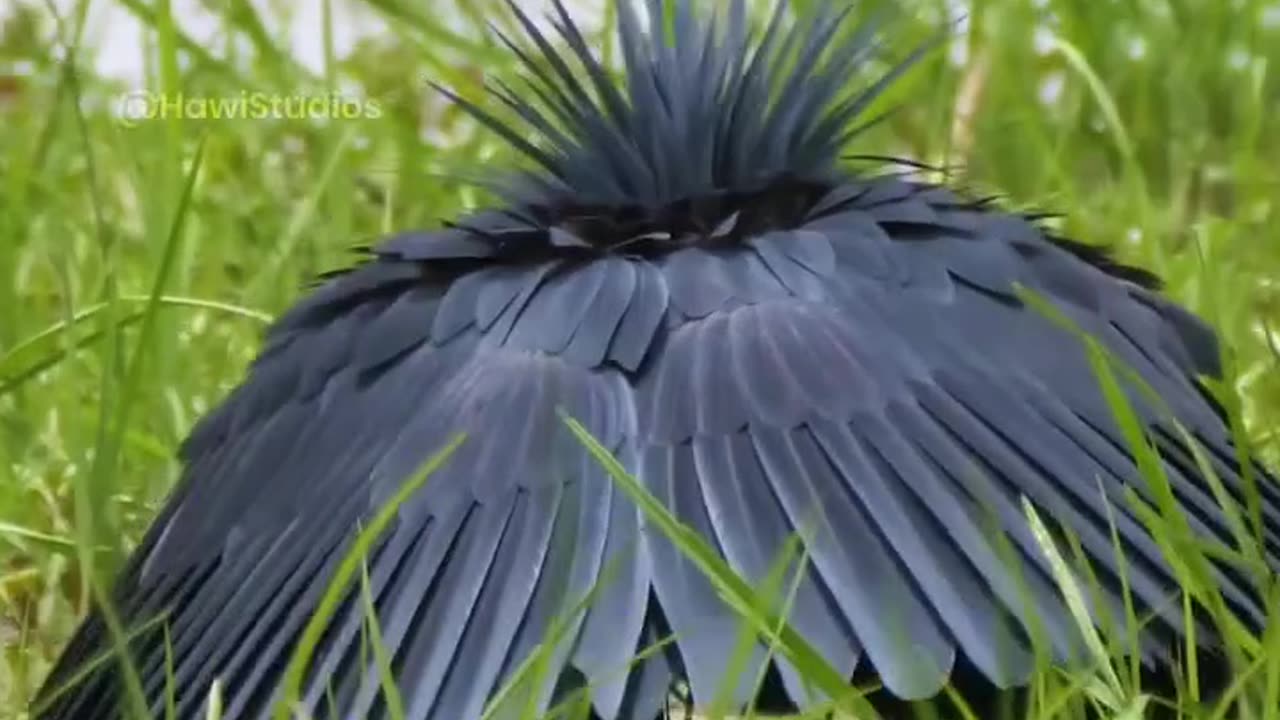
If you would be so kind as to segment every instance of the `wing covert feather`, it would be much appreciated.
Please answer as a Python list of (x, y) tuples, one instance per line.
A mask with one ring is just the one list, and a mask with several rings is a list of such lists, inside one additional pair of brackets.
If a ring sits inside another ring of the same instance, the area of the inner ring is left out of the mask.
[[(1083, 658), (1081, 640), (1021, 508), (1024, 496), (1061, 532), (1074, 534), (1104, 585), (1088, 607), (1095, 617), (1123, 618), (1120, 572), (1141, 608), (1156, 615), (1141, 639), (1144, 661), (1164, 662), (1183, 627), (1174, 573), (1126, 496), (1152, 501), (1076, 338), (1020, 302), (1015, 285), (1037, 291), (1134, 369), (1207, 450), (1228, 491), (1240, 500), (1246, 488), (1224, 419), (1198, 386), (1216, 341), (1195, 317), (1050, 239), (1031, 223), (911, 182), (887, 179), (828, 197), (802, 226), (760, 234), (738, 247), (688, 248), (655, 258), (617, 255), (576, 265), (563, 261), (487, 266), (488, 246), (453, 234), (398, 235), (367, 264), (332, 280), (280, 319), (243, 385), (195, 428), (183, 448), (185, 476), (122, 575), (119, 597), (131, 622), (167, 609), (183, 716), (197, 712), (214, 677), (229, 681), (228, 718), (262, 717), (299, 632), (356, 529), (458, 431), (468, 440), (408, 503), (368, 563), (376, 616), (410, 718), (474, 717), (533, 652), (546, 652), (548, 678), (515, 696), (540, 708), (588, 687), (596, 714), (608, 720), (651, 720), (672, 677), (687, 677), (695, 703), (711, 700), (742, 623), (689, 561), (651, 525), (561, 424), (558, 409), (577, 417), (681, 521), (704, 536), (737, 573), (758, 584), (793, 533), (803, 537), (808, 563), (794, 573), (794, 627), (841, 673), (871, 668), (895, 697), (920, 698), (937, 693), (961, 658), (999, 688), (1021, 684), (1038, 649), (1067, 664)], [(377, 668), (363, 651), (367, 617), (349, 594), (317, 648), (301, 701), (320, 716), (385, 716)], [(1230, 526), (1162, 408), (1126, 381), (1124, 391), (1155, 436), (1170, 483), (1196, 535), (1209, 542), (1231, 542)], [(42, 718), (110, 718), (119, 689), (108, 670), (55, 704)], [(149, 701), (157, 709), (164, 698), (164, 649), (153, 634), (134, 644)], [(1245, 573), (1215, 567), (1226, 601), (1248, 621), (1259, 621), (1263, 610)], [(1267, 561), (1280, 567), (1280, 491), (1259, 467)], [(106, 642), (101, 620), (90, 617), (70, 646), (55, 678)], [(787, 661), (774, 658), (785, 693), (801, 707), (823, 701)], [(629, 658), (670, 631), (675, 643), (629, 669)], [(767, 661), (763, 641), (752, 648), (749, 677)], [(440, 263), (479, 263), (450, 276)], [(577, 615), (565, 615), (590, 592), (594, 599)], [(745, 682), (733, 688), (736, 702), (751, 699)], [(1122, 568), (1112, 546), (1112, 528), (1126, 557)], [(494, 225), (493, 238), (523, 232)]]

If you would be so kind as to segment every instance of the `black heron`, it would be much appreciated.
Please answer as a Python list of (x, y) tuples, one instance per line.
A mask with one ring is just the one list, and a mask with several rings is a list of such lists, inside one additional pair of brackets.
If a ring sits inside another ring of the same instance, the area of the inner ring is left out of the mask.
[[(1145, 619), (1138, 652), (1153, 665), (1167, 664), (1190, 627), (1208, 644), (1213, 629), (1183, 617), (1177, 575), (1131, 498), (1157, 504), (1078, 335), (1030, 302), (1029, 290), (1132, 369), (1119, 384), (1159, 451), (1171, 496), (1197, 538), (1231, 544), (1232, 527), (1201, 469), (1211, 467), (1232, 499), (1245, 503), (1249, 483), (1222, 412), (1200, 381), (1220, 372), (1217, 340), (1206, 324), (1161, 295), (1152, 278), (1084, 245), (1056, 237), (1035, 221), (911, 175), (854, 172), (839, 152), (867, 121), (867, 109), (910, 60), (860, 89), (849, 86), (877, 49), (872, 32), (844, 32), (847, 12), (826, 7), (791, 23), (785, 1), (758, 32), (740, 0), (707, 17), (686, 1), (651, 0), (643, 17), (618, 2), (623, 81), (611, 77), (559, 2), (545, 33), (513, 4), (525, 41), (504, 40), (528, 71), (526, 89), (493, 88), (513, 123), (457, 97), (453, 99), (516, 148), (530, 164), (498, 185), (501, 204), (428, 231), (406, 232), (375, 245), (364, 263), (331, 276), (276, 322), (246, 379), (185, 440), (181, 482), (119, 577), (114, 600), (130, 626), (162, 613), (168, 633), (143, 632), (130, 647), (145, 703), (162, 715), (169, 689), (180, 718), (196, 716), (215, 677), (222, 683), (226, 719), (267, 717), (291, 651), (356, 530), (458, 431), (467, 440), (403, 506), (367, 561), (368, 592), (387, 656), (382, 664), (366, 652), (366, 610), (354, 590), (320, 638), (299, 697), (314, 717), (387, 717), (383, 679), (397, 683), (408, 718), (473, 720), (538, 646), (547, 678), (527, 696), (537, 711), (585, 683), (598, 717), (650, 720), (678, 678), (698, 704), (714, 697), (739, 638), (740, 620), (696, 566), (642, 514), (562, 421), (561, 410), (580, 421), (653, 496), (751, 582), (763, 579), (789, 538), (801, 534), (808, 561), (794, 579), (790, 618), (796, 632), (845, 677), (867, 672), (895, 699), (931, 698), (961, 670), (996, 689), (1025, 684), (1038, 648), (1064, 664), (1082, 653), (1081, 633), (1023, 504), (1034, 508), (1055, 537), (1074, 536), (1101, 589), (1087, 610), (1124, 616), (1125, 591)], [(101, 612), (91, 614), (47, 682), (41, 719), (116, 718), (126, 693), (119, 664), (108, 660), (60, 695), (53, 692), (111, 645)], [(1223, 561), (1211, 567), (1226, 606), (1249, 625), (1265, 620), (1254, 578)], [(1257, 468), (1261, 546), (1272, 569), (1280, 555), (1280, 489)], [(823, 700), (785, 657), (769, 660), (776, 694), (802, 708)], [(745, 704), (767, 649), (759, 641), (732, 699)], [(639, 650), (673, 634), (675, 641), (631, 664)], [(1200, 464), (1187, 437), (1204, 446)]]

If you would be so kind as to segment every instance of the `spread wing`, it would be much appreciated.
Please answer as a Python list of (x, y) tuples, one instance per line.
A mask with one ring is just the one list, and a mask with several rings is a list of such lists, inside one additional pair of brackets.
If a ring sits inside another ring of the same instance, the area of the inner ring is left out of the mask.
[[(194, 716), (215, 677), (222, 678), (226, 718), (262, 716), (294, 643), (361, 520), (366, 519), (458, 431), (469, 435), (450, 461), (404, 507), (367, 566), (381, 632), (398, 675), (407, 679), (403, 698), (411, 717), (475, 717), (500, 677), (507, 675), (562, 615), (571, 624), (556, 663), (569, 660), (575, 637), (609, 635), (611, 647), (588, 660), (613, 663), (622, 678), (640, 639), (646, 589), (636, 567), (636, 515), (556, 416), (562, 406), (617, 452), (636, 435), (632, 393), (622, 369), (601, 363), (611, 353), (624, 359), (647, 347), (664, 309), (656, 270), (618, 260), (553, 278), (551, 265), (474, 272), (447, 286), (410, 261), (389, 255), (330, 282), (279, 322), (245, 384), (196, 429), (184, 447), (186, 471), (179, 488), (137, 551), (120, 583), (120, 610), (136, 623), (166, 609), (179, 716)], [(318, 647), (304, 700), (323, 714), (330, 693), (346, 716), (375, 717), (383, 700), (367, 648), (360, 604), (349, 599)], [(44, 717), (115, 717), (122, 690), (115, 673), (104, 670), (54, 704)], [(136, 660), (153, 713), (164, 711), (166, 649), (158, 631), (136, 643)], [(72, 643), (50, 687), (106, 646), (101, 620), (94, 616)], [(633, 558), (586, 617), (565, 612), (595, 584), (607, 554)]]
[[(810, 570), (797, 586), (792, 618), (799, 631), (845, 673), (865, 662), (898, 697), (919, 698), (936, 694), (960, 656), (999, 688), (1020, 684), (1034, 666), (1031, 636), (1039, 637), (1057, 660), (1084, 659), (1079, 639), (1020, 503), (1026, 497), (1055, 530), (1077, 537), (1105, 593), (1094, 613), (1123, 624), (1123, 586), (1153, 619), (1142, 636), (1148, 661), (1162, 661), (1184, 629), (1178, 582), (1127, 493), (1156, 507), (1156, 496), (1138, 471), (1079, 339), (1018, 299), (1018, 284), (1038, 293), (1142, 377), (1169, 408), (1156, 407), (1130, 384), (1127, 395), (1159, 446), (1169, 481), (1194, 533), (1209, 542), (1233, 545), (1230, 526), (1171, 422), (1174, 418), (1197, 436), (1236, 502), (1245, 503), (1245, 484), (1220, 413), (1199, 387), (1197, 375), (1216, 372), (1218, 348), (1206, 326), (1142, 286), (1083, 261), (1084, 249), (1052, 242), (1026, 219), (989, 212), (939, 189), (888, 180), (832, 196), (800, 230), (767, 234), (751, 242), (753, 252), (689, 250), (672, 255), (665, 266), (676, 322), (652, 368), (638, 383), (642, 479), (686, 521), (715, 542), (736, 570), (758, 580), (791, 532), (809, 532)], [(712, 698), (733, 646), (732, 618), (697, 574), (655, 540), (655, 591), (678, 637), (695, 698)], [(1255, 628), (1265, 616), (1245, 573), (1223, 566), (1214, 569), (1228, 605)], [(1258, 468), (1267, 558), (1274, 568), (1280, 552), (1280, 496), (1273, 481)], [(802, 679), (782, 663), (781, 676), (792, 698), (806, 698)]]
[[(1122, 586), (1153, 619), (1143, 633), (1145, 655), (1159, 663), (1183, 629), (1176, 577), (1126, 494), (1155, 502), (1104, 399), (1080, 340), (1017, 299), (1015, 283), (1040, 294), (1132, 367), (1204, 446), (1229, 492), (1243, 501), (1245, 484), (1220, 413), (1199, 388), (1195, 375), (1216, 370), (1213, 333), (1149, 289), (1089, 262), (1083, 249), (1052, 242), (1030, 222), (963, 201), (937, 188), (885, 179), (836, 189), (796, 229), (765, 233), (735, 247), (693, 246), (662, 256), (493, 263), (502, 242), (523, 231), (517, 219), (485, 215), (473, 229), (394, 237), (370, 263), (330, 281), (279, 322), (244, 385), (198, 427), (184, 448), (187, 473), (120, 580), (120, 605), (133, 622), (166, 610), (179, 715), (193, 717), (214, 677), (223, 679), (227, 718), (262, 717), (300, 630), (358, 526), (457, 431), (468, 433), (463, 446), (404, 507), (368, 563), (371, 595), (408, 718), (473, 718), (554, 627), (547, 676), (564, 688), (588, 684), (599, 716), (648, 719), (657, 713), (672, 677), (687, 677), (695, 701), (714, 697), (741, 625), (698, 571), (654, 529), (566, 432), (556, 408), (578, 417), (678, 518), (710, 540), (739, 574), (759, 582), (792, 534), (804, 536), (809, 561), (794, 584), (794, 627), (841, 672), (870, 667), (899, 698), (921, 698), (937, 693), (961, 657), (1000, 688), (1026, 681), (1036, 637), (1063, 663), (1081, 655), (1080, 641), (1020, 505), (1027, 498), (1056, 532), (1075, 535), (1104, 589), (1092, 611), (1123, 621)], [(342, 608), (317, 649), (303, 698), (318, 717), (378, 717), (386, 710), (376, 661), (365, 650), (365, 613), (354, 595)], [(1164, 470), (1194, 532), (1211, 541), (1231, 543), (1230, 525), (1163, 411), (1130, 386), (1127, 393), (1162, 452)], [(122, 691), (115, 673), (104, 669), (57, 700), (41, 718), (112, 718)], [(164, 643), (152, 632), (134, 647), (148, 701), (162, 710), (166, 683)], [(1223, 565), (1215, 568), (1228, 605), (1250, 622), (1263, 613), (1245, 574)], [(102, 623), (93, 616), (71, 644), (50, 686), (106, 647)], [(1265, 548), (1273, 565), (1280, 552), (1280, 491), (1260, 473)], [(786, 693), (800, 705), (816, 701), (795, 669), (776, 661)], [(640, 648), (672, 632), (676, 642), (642, 663), (629, 663)], [(560, 696), (550, 680), (531, 696), (540, 709)]]

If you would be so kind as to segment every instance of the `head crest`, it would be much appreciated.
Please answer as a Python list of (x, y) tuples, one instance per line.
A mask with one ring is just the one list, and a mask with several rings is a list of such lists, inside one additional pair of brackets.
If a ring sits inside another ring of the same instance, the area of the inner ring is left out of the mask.
[(835, 178), (841, 147), (866, 124), (859, 117), (893, 79), (916, 60), (923, 48), (868, 86), (850, 90), (850, 81), (880, 49), (868, 27), (841, 34), (849, 9), (833, 10), (829, 3), (791, 23), (784, 22), (789, 2), (780, 0), (762, 30), (756, 31), (748, 20), (745, 0), (728, 0), (727, 12), (699, 18), (688, 0), (647, 0), (647, 29), (627, 0), (617, 0), (618, 30), (626, 81), (618, 84), (595, 56), (560, 0), (553, 0), (552, 26), (568, 50), (561, 52), (512, 0), (508, 1), (535, 53), (500, 32), (499, 37), (519, 58), (526, 72), (524, 94), (498, 81), (488, 90), (520, 119), (509, 125), (476, 105), (445, 91), (453, 100), (534, 162), (504, 194), (519, 205), (639, 207), (653, 208), (716, 194), (760, 192), (779, 182), (825, 183)]

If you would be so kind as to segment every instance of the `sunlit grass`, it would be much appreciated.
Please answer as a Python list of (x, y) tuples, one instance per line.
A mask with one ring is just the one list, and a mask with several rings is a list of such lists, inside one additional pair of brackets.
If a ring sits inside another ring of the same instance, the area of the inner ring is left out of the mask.
[[(427, 89), (427, 78), (478, 99), (484, 75), (511, 73), (512, 60), (486, 33), (484, 21), (510, 22), (497, 0), (448, 0), (461, 9), (454, 25), (401, 0), (366, 0), (392, 25), (344, 58), (330, 50), (319, 74), (301, 66), (283, 49), (281, 30), (246, 3), (228, 4), (219, 40), (203, 47), (186, 35), (162, 0), (101, 0), (125, 6), (147, 24), (148, 89), (174, 96), (237, 97), (246, 91), (290, 95), (355, 89), (378, 102), (379, 116), (344, 120), (157, 120), (124, 124), (116, 116), (119, 95), (132, 88), (98, 77), (87, 64), (54, 60), (87, 57), (77, 12), (55, 20), (40, 1), (4, 6), (0, 20), (0, 296), (0, 718), (19, 716), (95, 591), (146, 526), (178, 473), (173, 451), (195, 421), (238, 381), (256, 349), (264, 321), (287, 306), (317, 273), (353, 262), (349, 249), (392, 230), (430, 226), (484, 199), (461, 179), (510, 158), (510, 152)], [(1280, 5), (1272, 0), (1107, 2), (974, 0), (951, 46), (933, 53), (889, 94), (898, 112), (860, 139), (851, 152), (902, 155), (955, 169), (949, 180), (1008, 197), (1008, 205), (1064, 212), (1054, 226), (1069, 237), (1113, 245), (1124, 259), (1159, 272), (1171, 295), (1213, 320), (1230, 349), (1231, 385), (1221, 389), (1241, 437), (1273, 464), (1280, 458), (1280, 50)], [(815, 685), (834, 693), (834, 677), (779, 625), (782, 605), (742, 589), (718, 559), (670, 526), (744, 614), (744, 629), (806, 669)], [(1280, 718), (1280, 626), (1233, 644), (1250, 671), (1239, 676), (1238, 696), (1254, 708), (1194, 711), (1188, 718)], [(1099, 700), (1091, 677), (1065, 677), (1045, 667), (1035, 678), (1038, 717), (1059, 716)], [(945, 21), (942, 0), (910, 0), (892, 25), (891, 55), (903, 57)], [(1166, 508), (1155, 507), (1149, 519), (1170, 524), (1162, 540), (1184, 555), (1192, 545)], [(1128, 638), (1102, 638), (1122, 688), (1139, 693), (1118, 653)], [(1185, 573), (1188, 593), (1212, 602), (1213, 590), (1190, 558)], [(1243, 544), (1256, 533), (1247, 506), (1231, 522)]]

